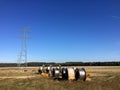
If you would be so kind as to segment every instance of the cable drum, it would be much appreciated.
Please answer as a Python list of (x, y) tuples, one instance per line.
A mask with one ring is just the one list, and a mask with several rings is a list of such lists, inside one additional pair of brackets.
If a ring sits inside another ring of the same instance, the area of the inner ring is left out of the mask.
[(55, 77), (55, 69), (53, 67), (52, 72), (52, 77)]
[(73, 71), (75, 71), (75, 80), (78, 80), (80, 77), (79, 69), (77, 68)]
[(79, 69), (79, 78), (84, 81), (86, 80), (86, 72), (84, 68), (80, 68), (82, 69)]
[(38, 69), (38, 74), (41, 74), (42, 72), (42, 70), (40, 69)]
[(62, 68), (62, 79), (64, 80), (68, 80), (68, 72), (67, 68)]
[(59, 74), (61, 72), (59, 70), (55, 69), (55, 76)]
[(59, 78), (60, 74), (60, 70), (56, 68), (54, 69), (53, 70), (53, 77), (58, 78)]
[(67, 69), (68, 71), (68, 79), (70, 80), (74, 80), (75, 78), (75, 73), (73, 68), (69, 68)]

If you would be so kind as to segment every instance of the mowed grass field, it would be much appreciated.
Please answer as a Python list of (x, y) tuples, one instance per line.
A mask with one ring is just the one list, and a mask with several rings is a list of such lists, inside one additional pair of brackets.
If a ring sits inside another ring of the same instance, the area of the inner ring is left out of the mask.
[[(88, 76), (86, 81), (85, 82), (80, 80), (76, 81), (71, 81), (53, 80), (53, 78), (51, 78), (43, 77), (38, 74), (37, 73), (37, 69), (38, 71), (39, 67), (35, 67), (21, 68), (20, 69), (13, 67), (15, 68), (3, 67), (5, 68), (0, 68), (0, 90), (120, 90), (120, 66), (82, 66), (86, 69), (87, 73), (87, 77)], [(71, 68), (73, 67), (68, 67)]]

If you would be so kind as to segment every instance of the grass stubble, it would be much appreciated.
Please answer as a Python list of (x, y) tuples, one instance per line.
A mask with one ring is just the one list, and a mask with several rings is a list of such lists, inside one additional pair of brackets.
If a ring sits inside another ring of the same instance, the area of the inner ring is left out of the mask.
[[(25, 73), (22, 69), (20, 70), (12, 68), (6, 69), (0, 69), (0, 90), (120, 90), (120, 66), (118, 67), (101, 67), (102, 70), (103, 68), (103, 71), (100, 70), (100, 67), (99, 68), (97, 72), (97, 67), (92, 68), (86, 67), (85, 67), (87, 71), (90, 75), (87, 81), (84, 81), (86, 82), (80, 80), (76, 81), (65, 81), (53, 80), (53, 78), (44, 78), (37, 74), (36, 75), (37, 69), (38, 68), (29, 68)], [(33, 70), (34, 69), (36, 70)], [(112, 70), (109, 70), (110, 69)]]

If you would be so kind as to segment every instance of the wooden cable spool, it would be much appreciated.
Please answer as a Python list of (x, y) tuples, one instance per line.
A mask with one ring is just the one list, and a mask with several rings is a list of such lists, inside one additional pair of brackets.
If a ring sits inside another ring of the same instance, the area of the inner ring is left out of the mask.
[(67, 69), (68, 71), (68, 80), (74, 80), (75, 78), (75, 73), (73, 68), (69, 68)]

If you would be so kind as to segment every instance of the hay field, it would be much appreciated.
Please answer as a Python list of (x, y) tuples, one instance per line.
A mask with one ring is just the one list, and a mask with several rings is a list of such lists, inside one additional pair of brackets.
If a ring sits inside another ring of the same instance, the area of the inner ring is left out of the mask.
[(15, 68), (3, 67), (5, 68), (0, 68), (0, 90), (120, 90), (120, 66), (82, 66), (86, 69), (87, 73), (88, 76), (86, 81), (85, 82), (83, 81), (77, 80), (79, 81), (63, 81), (53, 80), (52, 78), (48, 78), (42, 77), (38, 74), (37, 75), (37, 71), (39, 67), (19, 68), (21, 69)]

